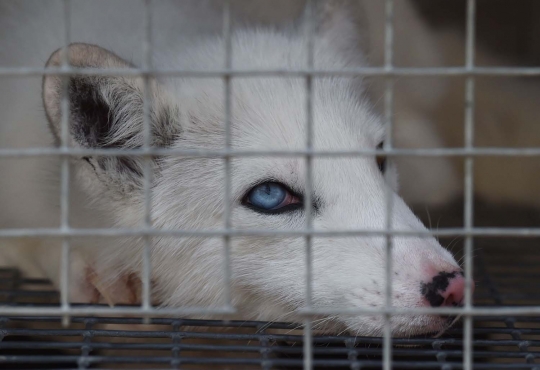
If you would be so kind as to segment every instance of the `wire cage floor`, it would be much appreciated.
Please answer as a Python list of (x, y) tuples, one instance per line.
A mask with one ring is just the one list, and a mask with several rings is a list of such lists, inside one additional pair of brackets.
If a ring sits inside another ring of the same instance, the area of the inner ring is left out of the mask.
[[(63, 328), (59, 317), (13, 317), (0, 317), (0, 363), (2, 368), (143, 368), (298, 369), (302, 368), (303, 336), (296, 324), (236, 321), (190, 320), (171, 318), (151, 319), (151, 325), (142, 325), (141, 318), (74, 317), (69, 328)], [(475, 306), (540, 306), (540, 255), (537, 238), (475, 238)], [(540, 317), (474, 317), (473, 345), (474, 369), (540, 369)], [(463, 354), (463, 326), (459, 323), (440, 338), (393, 339), (393, 369), (461, 369)], [(314, 369), (382, 369), (382, 338), (340, 336), (315, 336), (313, 341)], [(0, 304), (22, 306), (57, 305), (58, 295), (47, 281), (25, 278), (15, 269), (0, 270)], [(501, 224), (493, 215), (504, 214), (505, 226), (525, 219), (538, 225), (540, 214), (533, 210), (507, 210), (477, 207), (477, 216), (487, 215), (482, 220), (491, 226)], [(445, 210), (451, 221), (459, 223), (459, 216), (452, 218), (452, 211)], [(440, 241), (447, 245), (453, 241)]]

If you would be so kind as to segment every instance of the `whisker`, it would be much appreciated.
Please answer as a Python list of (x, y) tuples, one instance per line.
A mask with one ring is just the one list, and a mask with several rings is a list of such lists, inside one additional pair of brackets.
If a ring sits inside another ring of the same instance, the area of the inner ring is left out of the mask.
[(432, 225), (431, 218), (428, 207), (426, 206), (425, 205), (425, 210), (427, 214), (428, 218), (429, 226), (430, 231), (432, 229)]
[(459, 315), (454, 318), (454, 319), (447, 327), (443, 329), (438, 333), (434, 336), (432, 337), (434, 338), (438, 338), (447, 330), (457, 322), (462, 316), (463, 315)]
[[(256, 332), (257, 334), (267, 329), (274, 323), (278, 321), (280, 321), (285, 317), (290, 315), (294, 313), (294, 311), (290, 311), (284, 314), (283, 314), (274, 320), (268, 322), (257, 330)], [(251, 341), (250, 339), (247, 343), (247, 345), (250, 345)]]
[[(291, 329), (284, 334), (288, 334), (293, 331), (303, 327), (304, 326), (303, 324), (299, 324), (299, 325)], [(312, 323), (321, 322), (319, 321), (325, 320), (328, 318), (323, 318), (321, 319), (313, 320)], [(334, 317), (335, 319), (335, 316)]]

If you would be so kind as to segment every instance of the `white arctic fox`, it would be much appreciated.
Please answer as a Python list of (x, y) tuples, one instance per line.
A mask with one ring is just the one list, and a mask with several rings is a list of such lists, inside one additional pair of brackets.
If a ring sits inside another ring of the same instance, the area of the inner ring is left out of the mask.
[[(393, 195), (392, 225), (397, 230), (425, 230), (423, 226), (397, 194), (396, 169), (373, 157), (330, 157), (313, 159), (312, 213), (314, 230), (385, 229), (385, 194), (390, 187)], [(294, 312), (305, 305), (305, 241), (302, 237), (235, 236), (231, 239), (232, 301), (242, 319), (298, 319)], [(238, 150), (300, 150), (306, 146), (306, 85), (304, 79), (288, 77), (233, 78), (232, 83), (232, 148)], [(259, 157), (231, 158), (231, 197), (232, 227), (236, 229), (298, 230), (304, 227), (305, 160), (300, 157)], [(143, 83), (141, 78), (77, 75), (69, 78), (69, 144), (76, 148), (139, 148), (143, 144)], [(224, 163), (222, 158), (189, 158), (163, 154), (152, 161), (152, 223), (157, 229), (215, 230), (223, 228)], [(313, 241), (313, 307), (370, 308), (383, 307), (385, 300), (385, 238), (381, 236), (315, 237)], [(222, 149), (224, 144), (224, 82), (219, 78), (197, 79), (160, 76), (150, 81), (152, 103), (150, 115), (154, 146), (179, 149)], [(138, 158), (83, 156), (71, 158), (70, 226), (139, 228), (143, 218), (142, 165)], [(215, 306), (223, 304), (223, 242), (221, 238), (185, 237), (152, 237), (152, 300), (164, 306)], [(141, 64), (142, 6), (135, 1), (73, 1), (70, 61), (74, 67), (125, 68)], [(190, 2), (154, 1), (153, 67), (160, 68), (222, 69), (224, 57), (219, 1), (196, 1)], [(140, 275), (143, 243), (139, 238), (80, 238), (71, 239), (73, 249), (70, 287), (71, 301), (86, 302), (133, 303), (139, 299), (137, 279)], [(404, 308), (461, 305), (465, 282), (457, 262), (433, 237), (393, 237), (393, 306)], [(384, 128), (365, 97), (360, 78), (315, 78), (313, 86), (313, 148), (327, 150), (376, 149), (384, 140)], [(0, 144), (2, 148), (44, 147), (59, 144), (61, 78), (48, 75), (44, 77), (4, 78), (0, 87)], [(0, 228), (59, 227), (59, 160), (58, 156), (0, 159)], [(23, 1), (3, 2), (0, 9), (1, 59), (2, 67), (59, 66), (62, 41), (61, 2), (51, 1)], [(307, 64), (307, 41), (297, 24), (255, 28), (254, 24), (272, 21), (274, 6), (252, 14), (232, 12), (245, 20), (232, 34), (233, 68), (305, 68)], [(363, 65), (358, 3), (335, 1), (316, 5), (315, 68), (334, 69)], [(27, 274), (46, 276), (59, 282), (60, 241), (52, 238), (36, 239), (1, 240), (1, 263), (18, 266)], [(449, 325), (446, 317), (419, 315), (393, 317), (392, 328), (396, 336), (442, 331)], [(326, 330), (347, 330), (362, 335), (380, 335), (383, 327), (383, 317), (336, 316)], [(384, 171), (390, 172), (391, 181), (385, 181)]]

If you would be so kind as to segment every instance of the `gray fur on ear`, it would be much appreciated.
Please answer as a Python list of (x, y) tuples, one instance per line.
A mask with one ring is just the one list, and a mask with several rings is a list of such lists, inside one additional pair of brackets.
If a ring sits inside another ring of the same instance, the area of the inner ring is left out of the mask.
[[(143, 129), (144, 120), (143, 109), (144, 86), (142, 78), (138, 77), (93, 75), (72, 75), (68, 77), (69, 123), (69, 145), (73, 147), (96, 148), (134, 149), (142, 146), (144, 138)], [(94, 173), (111, 188), (110, 183), (119, 185), (122, 193), (141, 187), (142, 166), (138, 158), (93, 156), (81, 158), (90, 165)], [(152, 146), (167, 147), (179, 132), (178, 110), (174, 105), (167, 102), (166, 95), (154, 80), (150, 80), (148, 85), (150, 90), (150, 121), (152, 133)], [(114, 54), (100, 47), (86, 44), (71, 44), (68, 49), (70, 65), (74, 67), (99, 69), (116, 68), (128, 68), (132, 66)], [(58, 139), (60, 135), (62, 78), (56, 75), (46, 75), (43, 80), (43, 102), (52, 133)], [(54, 52), (47, 63), (47, 66), (60, 66), (62, 61), (61, 49)]]

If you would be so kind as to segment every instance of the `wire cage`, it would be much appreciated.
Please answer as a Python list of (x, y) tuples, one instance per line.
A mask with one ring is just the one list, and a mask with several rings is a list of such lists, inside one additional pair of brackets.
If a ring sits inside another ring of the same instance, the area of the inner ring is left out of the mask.
[[(70, 66), (67, 53), (63, 53), (62, 66), (55, 69), (0, 67), (0, 76), (36, 76), (49, 74), (62, 76), (63, 80), (74, 73), (141, 76), (144, 82), (144, 143), (141, 149), (123, 150), (84, 150), (69, 147), (68, 114), (62, 114), (60, 146), (56, 148), (0, 149), (0, 157), (55, 155), (62, 157), (60, 210), (62, 227), (55, 229), (1, 229), (0, 238), (62, 237), (62, 265), (59, 292), (55, 291), (46, 280), (24, 278), (17, 269), (1, 269), (0, 342), (0, 362), (12, 367), (87, 368), (122, 365), (135, 367), (188, 368), (192, 365), (211, 366), (226, 365), (235, 370), (242, 366), (266, 369), (276, 368), (413, 369), (540, 369), (535, 360), (540, 353), (540, 319), (532, 317), (540, 313), (539, 298), (533, 280), (537, 275), (534, 237), (540, 236), (540, 230), (532, 228), (475, 227), (475, 207), (473, 174), (475, 157), (480, 156), (538, 156), (540, 149), (475, 148), (474, 143), (475, 77), (480, 76), (539, 76), (539, 68), (475, 67), (475, 0), (467, 0), (466, 59), (463, 67), (441, 68), (400, 68), (393, 66), (394, 28), (393, 0), (385, 0), (385, 57), (383, 66), (338, 70), (316, 70), (313, 64), (313, 25), (309, 21), (306, 28), (309, 49), (308, 68), (300, 70), (232, 70), (231, 25), (229, 7), (225, 6), (223, 36), (225, 44), (224, 68), (219, 71), (162, 71), (153, 69), (151, 61), (151, 1), (146, 0), (143, 47), (145, 64), (140, 68), (101, 71), (76, 69)], [(348, 233), (340, 230), (328, 232), (314, 231), (311, 213), (311, 161), (316, 156), (348, 156), (359, 157), (368, 155), (430, 157), (458, 156), (464, 158), (465, 168), (463, 223), (454, 227), (421, 233), (393, 230), (391, 221), (392, 197), (387, 196), (386, 229), (381, 231), (365, 230), (348, 231), (349, 235), (369, 235), (384, 236), (386, 240), (386, 306), (382, 309), (360, 309), (350, 313), (382, 316), (386, 319), (384, 337), (314, 336), (314, 315), (341, 313), (345, 308), (321, 312), (312, 306), (312, 237)], [(219, 231), (159, 230), (152, 227), (151, 157), (162, 154), (223, 158), (225, 165), (224, 199), (231, 200), (231, 157), (252, 155), (303, 156), (307, 163), (305, 202), (306, 225), (304, 230), (282, 233), (306, 238), (306, 306), (299, 311), (306, 321), (299, 323), (279, 323), (182, 319), (186, 315), (211, 313), (222, 314), (234, 313), (230, 288), (230, 238), (244, 235), (272, 235), (276, 232), (262, 230), (244, 231), (232, 229), (230, 203), (225, 201), (223, 229)], [(326, 152), (313, 150), (312, 109), (312, 84), (314, 77), (333, 76), (374, 76), (386, 79), (384, 102), (387, 131), (391, 136), (394, 79), (403, 76), (461, 76), (466, 79), (464, 120), (465, 146), (457, 149), (394, 149), (390, 136), (382, 149)], [(299, 76), (306, 80), (307, 137), (305, 150), (290, 152), (236, 152), (231, 149), (231, 80), (237, 76)], [(110, 229), (76, 229), (69, 225), (69, 157), (82, 154), (125, 155), (143, 156), (144, 162), (144, 225), (138, 230)], [(225, 142), (221, 151), (183, 151), (154, 148), (149, 120), (148, 78), (158, 75), (223, 78), (225, 89)], [(392, 307), (392, 235), (463, 237), (464, 274), (466, 281), (464, 307), (402, 310)], [(151, 239), (156, 236), (185, 236), (222, 237), (224, 242), (224, 288), (227, 305), (213, 309), (190, 307), (163, 309), (153, 306), (151, 300)], [(142, 302), (140, 306), (119, 306), (115, 307), (74, 305), (69, 300), (69, 263), (72, 237), (97, 236), (134, 236), (144, 237), (145, 245), (142, 271)], [(390, 318), (398, 314), (419, 314), (460, 315), (463, 321), (438, 338), (417, 338), (397, 339), (391, 337)], [(64, 0), (65, 46), (70, 44), (69, 18), (70, 0)], [(507, 237), (526, 237), (519, 242), (522, 253), (509, 255)], [(62, 112), (68, 112), (67, 84), (63, 81)], [(478, 287), (473, 305), (473, 270)], [(489, 253), (472, 248), (489, 244)], [(307, 1), (308, 13), (314, 2)]]
[[(303, 344), (302, 325), (290, 323), (278, 323), (243, 321), (194, 320), (174, 318), (152, 318), (149, 327), (141, 317), (74, 317), (69, 328), (61, 327), (61, 316), (3, 316), (2, 321), (2, 340), (0, 344), (0, 355), (10, 368), (32, 368), (36, 366), (54, 368), (134, 367), (169, 368), (187, 368), (198, 365), (202, 368), (225, 366), (232, 368), (292, 369), (303, 368)], [(475, 307), (482, 309), (506, 308), (537, 305), (540, 298), (537, 285), (530, 282), (538, 278), (536, 244), (534, 239), (516, 241), (506, 238), (478, 238), (475, 262), (477, 290), (475, 294)], [(496, 316), (475, 316), (472, 341), (472, 364), (475, 369), (539, 369), (536, 358), (540, 344), (540, 321), (538, 317), (501, 314)], [(460, 322), (439, 338), (417, 337), (392, 340), (392, 365), (394, 369), (463, 369), (463, 328)], [(315, 335), (312, 340), (313, 348), (313, 369), (378, 369), (383, 365), (383, 338), (340, 335)], [(14, 308), (32, 307), (37, 309), (58, 306), (59, 293), (53, 289), (48, 281), (24, 278), (15, 270), (1, 270), (1, 303)], [(527, 210), (505, 210), (504, 214), (523, 219), (527, 217)], [(494, 210), (481, 204), (477, 207), (481, 216), (488, 216)], [(506, 248), (513, 248), (521, 252), (509, 256)], [(459, 216), (454, 213), (454, 221), (459, 221)]]

